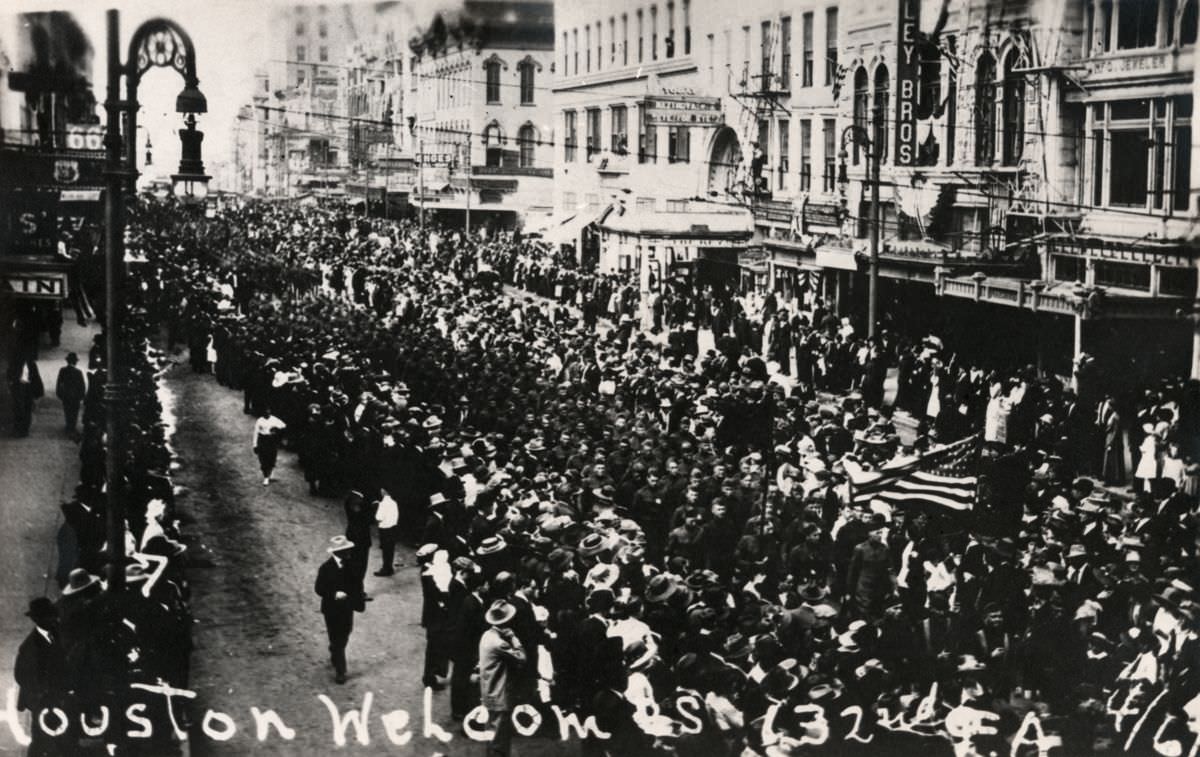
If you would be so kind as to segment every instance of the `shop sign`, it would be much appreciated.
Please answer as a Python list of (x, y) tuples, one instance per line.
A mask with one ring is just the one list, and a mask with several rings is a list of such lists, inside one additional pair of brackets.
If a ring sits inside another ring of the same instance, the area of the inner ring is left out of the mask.
[(656, 125), (718, 126), (724, 122), (720, 99), (715, 97), (680, 97), (648, 96), (643, 103), (645, 123)]
[(840, 227), (840, 207), (836, 204), (825, 204), (807, 203), (804, 208), (803, 218), (804, 224), (804, 233), (809, 233), (809, 228), (813, 226), (836, 228)]
[(50, 188), (31, 188), (11, 191), (0, 190), (0, 255), (53, 255), (56, 251), (58, 211), (58, 191)]
[(1170, 65), (1171, 58), (1165, 53), (1152, 53), (1148, 54), (1122, 55), (1104, 58), (1094, 59), (1087, 63), (1087, 74), (1091, 76), (1130, 73), (1143, 74), (1168, 73), (1173, 69)]
[(0, 276), (0, 294), (11, 295), (20, 298), (45, 299), (64, 299), (67, 295), (67, 273), (34, 272), (2, 272)]
[(740, 253), (738, 262), (745, 266), (749, 267), (761, 265), (765, 265), (770, 257), (770, 253), (764, 249), (748, 249)]
[(101, 188), (105, 185), (103, 153), (85, 151), (42, 153), (13, 150), (0, 151), (0, 185), (8, 186), (35, 187)]
[(920, 0), (900, 0), (899, 7), (900, 13), (899, 20), (896, 80), (897, 84), (896, 113), (897, 124), (895, 146), (895, 164), (899, 166), (916, 166), (918, 145), (916, 115), (917, 86), (919, 74), (918, 31)]
[(852, 250), (833, 248), (817, 248), (814, 252), (816, 266), (823, 268), (841, 270), (858, 271), (858, 266), (856, 256)]
[(66, 130), (65, 145), (70, 150), (87, 150), (100, 151), (104, 149), (103, 141), (105, 133), (104, 126), (97, 124), (81, 124), (69, 123)]

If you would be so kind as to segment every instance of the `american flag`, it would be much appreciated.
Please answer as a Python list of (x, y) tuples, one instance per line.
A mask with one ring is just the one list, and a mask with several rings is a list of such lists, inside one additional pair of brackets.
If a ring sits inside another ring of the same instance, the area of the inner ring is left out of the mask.
[(933, 449), (922, 456), (894, 461), (878, 470), (864, 470), (857, 462), (846, 460), (844, 464), (850, 485), (851, 499), (857, 505), (868, 505), (875, 499), (881, 500), (893, 507), (910, 506), (915, 504), (932, 505), (962, 512), (971, 511), (976, 495), (977, 476), (974, 474), (978, 439), (975, 435), (949, 445)]

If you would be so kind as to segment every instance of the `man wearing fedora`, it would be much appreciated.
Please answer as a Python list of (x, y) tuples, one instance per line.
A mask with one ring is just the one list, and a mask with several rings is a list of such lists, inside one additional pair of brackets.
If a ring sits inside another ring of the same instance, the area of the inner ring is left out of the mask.
[(19, 646), (14, 669), (14, 678), (19, 690), (17, 701), (18, 710), (31, 712), (34, 718), (31, 730), (32, 740), (28, 754), (32, 757), (67, 753), (57, 747), (55, 738), (48, 736), (37, 724), (38, 714), (43, 710), (61, 705), (65, 697), (65, 655), (58, 634), (59, 616), (54, 604), (44, 596), (31, 601), (25, 615), (33, 621), (34, 628)]
[(334, 536), (327, 550), (330, 556), (319, 568), (314, 589), (321, 598), (320, 610), (324, 618), (328, 637), (331, 660), (335, 670), (335, 681), (340, 684), (346, 682), (346, 660), (345, 651), (353, 626), (353, 615), (365, 609), (362, 583), (357, 572), (349, 563), (355, 544), (344, 536)]
[(479, 647), (479, 665), (481, 702), (489, 714), (489, 726), (495, 732), (485, 754), (506, 757), (510, 752), (513, 731), (512, 712), (516, 704), (516, 679), (527, 661), (525, 650), (510, 626), (517, 614), (516, 608), (504, 599), (497, 599), (485, 614), (485, 620), (489, 627), (482, 636)]
[(80, 409), (86, 393), (86, 384), (82, 371), (75, 366), (78, 360), (76, 352), (69, 352), (66, 357), (66, 364), (60, 368), (56, 382), (56, 396), (62, 403), (64, 412), (65, 428), (68, 434), (75, 434)]

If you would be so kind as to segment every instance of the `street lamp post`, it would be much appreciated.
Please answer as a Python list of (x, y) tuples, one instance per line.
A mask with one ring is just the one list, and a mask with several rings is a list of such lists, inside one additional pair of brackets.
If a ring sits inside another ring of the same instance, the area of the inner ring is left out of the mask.
[[(119, 326), (124, 257), (123, 247), (125, 198), (136, 196), (137, 162), (137, 90), (141, 78), (151, 67), (173, 67), (185, 79), (185, 88), (176, 99), (176, 112), (189, 114), (189, 129), (181, 133), (183, 152), (180, 174), (176, 176), (194, 196), (203, 194), (208, 177), (203, 175), (203, 165), (199, 162), (201, 133), (194, 130), (194, 114), (206, 112), (206, 100), (199, 90), (195, 70), (195, 51), (189, 36), (173, 21), (156, 17), (140, 25), (131, 38), (127, 63), (120, 61), (119, 11), (110, 9), (106, 13), (107, 61), (107, 89), (105, 106), (107, 117), (105, 172), (106, 372), (105, 397), (107, 449), (106, 468), (108, 591), (116, 593), (124, 588), (125, 532), (125, 506), (122, 476), (123, 444), (119, 415), (125, 408), (127, 389), (119, 354)], [(121, 77), (126, 80), (126, 99), (120, 99)], [(122, 115), (125, 120), (124, 143), (122, 137)]]
[[(867, 335), (869, 341), (876, 337), (878, 298), (879, 240), (881, 220), (879, 205), (880, 164), (884, 147), (879, 139), (873, 140), (866, 128), (857, 124), (851, 124), (844, 129), (841, 136), (841, 148), (839, 152), (839, 167), (837, 181), (844, 211), (848, 203), (847, 193), (849, 182), (846, 163), (848, 156), (846, 146), (848, 138), (866, 149), (871, 197), (871, 216), (869, 221), (868, 318)], [(876, 124), (881, 115), (878, 106), (873, 111), (873, 120)]]

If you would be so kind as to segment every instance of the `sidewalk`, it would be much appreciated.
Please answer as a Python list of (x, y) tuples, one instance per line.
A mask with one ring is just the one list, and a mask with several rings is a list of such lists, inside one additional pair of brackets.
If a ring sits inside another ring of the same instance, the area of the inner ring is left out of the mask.
[[(12, 670), (18, 646), (32, 628), (24, 613), (31, 598), (44, 595), (56, 598), (59, 591), (53, 577), (58, 557), (56, 536), (62, 519), (59, 504), (70, 498), (79, 479), (79, 447), (63, 430), (62, 406), (54, 396), (55, 379), (68, 350), (81, 355), (80, 367), (85, 368), (87, 352), (91, 344), (93, 329), (79, 327), (69, 320), (64, 324), (61, 346), (43, 348), (37, 364), (45, 386), (45, 396), (37, 401), (30, 436), (18, 439), (11, 436), (10, 407), (5, 407), (0, 415), (4, 420), (0, 432), (0, 517), (5, 528), (0, 539), (0, 595), (5, 609), (0, 617), (0, 696), (5, 696), (13, 685)], [(9, 729), (0, 729), (0, 755), (24, 754), (25, 749), (14, 744)], [(3, 401), (9, 403), (5, 387)]]

